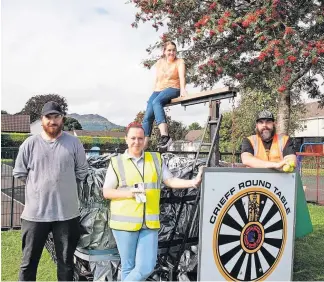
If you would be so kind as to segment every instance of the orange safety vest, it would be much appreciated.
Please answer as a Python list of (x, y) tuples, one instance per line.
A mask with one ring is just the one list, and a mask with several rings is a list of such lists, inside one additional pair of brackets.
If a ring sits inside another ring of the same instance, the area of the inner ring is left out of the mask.
[(283, 160), (283, 150), (289, 138), (289, 136), (285, 135), (281, 135), (275, 134), (270, 148), (270, 151), (267, 152), (260, 137), (261, 136), (255, 135), (249, 136), (248, 138), (251, 143), (254, 150), (254, 156), (261, 160), (268, 161), (278, 162), (282, 160)]

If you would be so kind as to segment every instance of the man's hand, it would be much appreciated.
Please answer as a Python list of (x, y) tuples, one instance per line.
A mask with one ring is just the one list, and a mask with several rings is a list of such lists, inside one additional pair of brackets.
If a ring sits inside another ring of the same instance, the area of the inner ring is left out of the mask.
[(271, 166), (268, 168), (272, 168), (280, 170), (283, 166), (287, 164), (288, 163), (284, 160), (281, 161), (277, 163), (278, 162), (273, 162)]

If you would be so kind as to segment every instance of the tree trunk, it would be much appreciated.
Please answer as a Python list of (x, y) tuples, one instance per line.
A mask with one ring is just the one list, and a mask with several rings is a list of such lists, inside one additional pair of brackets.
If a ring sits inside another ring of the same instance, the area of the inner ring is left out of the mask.
[(277, 126), (277, 133), (281, 134), (285, 134), (288, 135), (289, 128), (290, 112), (290, 92), (288, 91), (283, 92), (285, 93), (279, 93), (278, 102), (278, 107)]

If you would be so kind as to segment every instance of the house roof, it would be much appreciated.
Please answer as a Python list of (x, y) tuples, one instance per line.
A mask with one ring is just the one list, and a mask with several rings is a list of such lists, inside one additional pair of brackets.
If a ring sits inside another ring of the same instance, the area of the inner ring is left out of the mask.
[(67, 132), (73, 135), (82, 136), (102, 137), (110, 137), (121, 138), (125, 137), (125, 132), (107, 131), (97, 131), (79, 130), (75, 130), (73, 131), (69, 131)]
[(324, 117), (324, 108), (319, 108), (319, 103), (317, 102), (306, 103), (306, 113), (303, 117), (303, 119), (312, 118), (320, 117)]
[(30, 133), (30, 116), (28, 115), (16, 115), (2, 114), (1, 117), (1, 131), (3, 132), (7, 132), (26, 133)]
[(191, 130), (186, 134), (185, 139), (187, 141), (188, 141), (192, 142), (197, 140), (203, 133), (203, 129), (201, 130)]

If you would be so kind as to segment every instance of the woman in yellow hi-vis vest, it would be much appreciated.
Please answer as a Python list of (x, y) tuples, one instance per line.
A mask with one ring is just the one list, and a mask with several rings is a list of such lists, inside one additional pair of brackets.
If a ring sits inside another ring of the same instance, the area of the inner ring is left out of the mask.
[(158, 246), (158, 231), (160, 227), (159, 215), (160, 213), (160, 189), (162, 181), (170, 188), (189, 188), (194, 187), (198, 188), (201, 182), (202, 169), (200, 170), (196, 178), (191, 180), (186, 180), (173, 177), (166, 165), (162, 161), (159, 153), (143, 152), (144, 144), (144, 131), (141, 125), (136, 123), (131, 123), (126, 130), (126, 141), (128, 148), (125, 153), (112, 158), (108, 168), (104, 185), (103, 190), (104, 197), (111, 200), (110, 205), (110, 209), (111, 213), (109, 223), (114, 235), (120, 255), (122, 268), (121, 281), (143, 281), (152, 273), (156, 265)]

